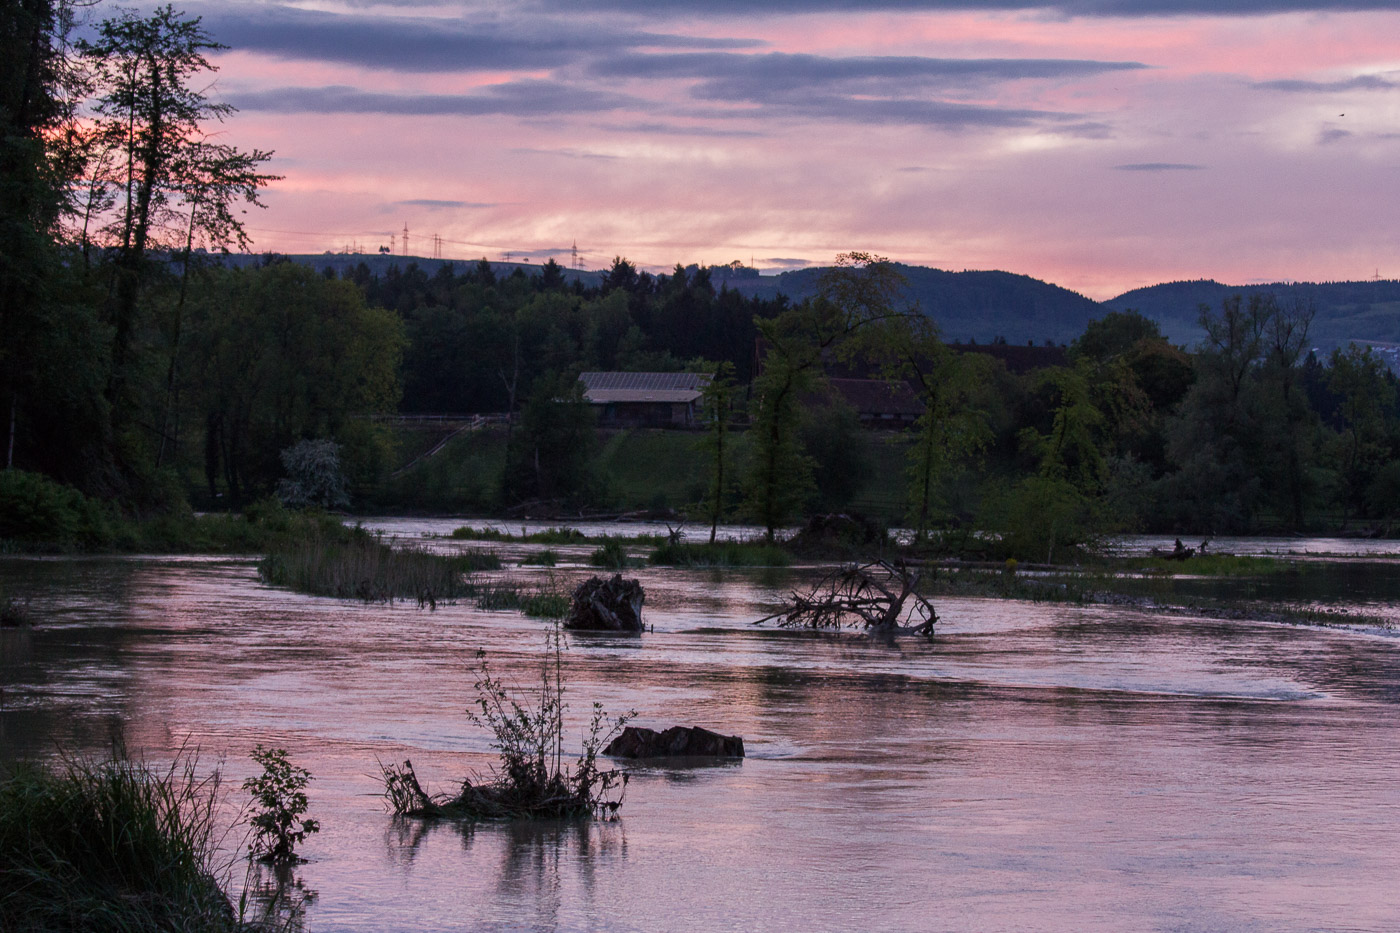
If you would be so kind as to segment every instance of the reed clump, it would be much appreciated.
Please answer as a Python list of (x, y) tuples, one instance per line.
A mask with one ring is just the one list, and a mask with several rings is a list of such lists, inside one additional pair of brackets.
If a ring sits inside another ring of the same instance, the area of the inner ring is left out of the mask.
[(608, 538), (589, 555), (589, 564), (596, 567), (617, 570), (626, 569), (629, 565), (629, 559), (622, 540), (614, 538)]
[(370, 602), (392, 602), (398, 600), (416, 600), (420, 607), (434, 608), (439, 604), (474, 594), (466, 575), (474, 570), (499, 569), (499, 558), (484, 551), (449, 555), (436, 554), (416, 547), (396, 548), (358, 528), (347, 540), (319, 537), (291, 538), (278, 542), (259, 564), (259, 573), (264, 582), (314, 595), (358, 599)]
[(560, 619), (567, 615), (570, 607), (570, 597), (552, 579), (545, 583), (531, 587), (508, 580), (497, 580), (471, 585), (471, 596), (475, 599), (477, 608), (490, 611), (520, 611), (525, 615), (537, 618)]
[[(410, 761), (381, 766), (386, 800), (397, 815), (475, 820), (508, 819), (571, 819), (615, 816), (623, 801), (628, 778), (627, 772), (598, 767), (598, 754), (636, 713), (610, 718), (596, 702), (578, 759), (567, 762), (563, 742), (566, 704), (562, 657), (565, 638), (557, 625), (550, 632), (536, 691), (512, 690), (489, 666), (484, 652), (478, 652), (477, 699), (467, 713), (470, 722), (492, 733), (500, 764), (488, 780), (464, 779), (457, 794), (433, 796), (424, 790)], [(531, 691), (538, 699), (524, 698)]]
[(659, 544), (650, 554), (647, 560), (654, 565), (689, 567), (781, 567), (791, 564), (791, 554), (781, 547), (760, 542), (720, 541), (713, 543), (694, 543), (679, 541), (669, 541)]
[(241, 922), (218, 880), (215, 864), (218, 774), (200, 777), (195, 756), (185, 754), (165, 770), (155, 770), (117, 751), (110, 759), (96, 762), (69, 761), (56, 768), (22, 765), (0, 778), (0, 929), (12, 933), (198, 930), (215, 932), (252, 929)]

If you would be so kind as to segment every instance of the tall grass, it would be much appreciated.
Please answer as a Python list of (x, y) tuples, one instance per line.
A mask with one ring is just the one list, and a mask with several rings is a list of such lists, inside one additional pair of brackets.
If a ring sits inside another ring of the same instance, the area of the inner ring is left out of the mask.
[(570, 597), (552, 580), (534, 587), (527, 587), (510, 580), (497, 580), (471, 585), (471, 595), (479, 609), (501, 611), (517, 610), (530, 617), (553, 619), (561, 619), (568, 614), (570, 607)]
[(500, 568), (499, 558), (485, 551), (453, 555), (437, 555), (418, 548), (395, 548), (362, 531), (347, 540), (327, 540), (317, 537), (284, 540), (274, 547), (259, 564), (259, 573), (264, 582), (315, 595), (376, 601), (416, 600), (420, 606), (435, 607), (438, 602), (449, 602), (474, 593), (465, 575), (471, 571)]
[(629, 559), (624, 545), (620, 539), (608, 538), (588, 556), (590, 565), (603, 568), (617, 570), (626, 569), (629, 565)]
[(55, 769), (22, 765), (0, 779), (0, 929), (10, 933), (46, 933), (50, 931), (141, 931), (198, 930), (213, 933), (245, 929), (217, 880), (215, 864), (218, 775), (199, 777), (195, 756), (183, 756), (165, 770), (154, 770), (119, 753), (100, 762), (69, 761)]
[(650, 563), (657, 565), (692, 567), (776, 567), (787, 566), (791, 561), (791, 555), (781, 547), (757, 542), (719, 541), (712, 543), (665, 542), (656, 547), (649, 556)]

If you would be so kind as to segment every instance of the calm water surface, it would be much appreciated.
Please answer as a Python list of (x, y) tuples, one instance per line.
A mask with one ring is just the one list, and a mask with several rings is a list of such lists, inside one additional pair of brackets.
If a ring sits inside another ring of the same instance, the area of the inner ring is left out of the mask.
[(436, 788), (491, 765), (489, 740), (465, 720), (478, 647), (522, 684), (531, 681), (544, 649), (544, 623), (459, 605), (431, 612), (317, 599), (261, 587), (251, 561), (194, 559), (4, 560), (0, 580), (46, 622), (32, 631), (0, 631), (0, 758), (102, 749), (115, 728), (155, 759), (190, 741), (211, 765), (221, 755), (232, 786), (252, 770), (246, 754), (257, 741), (281, 744), (314, 775), (311, 807), (325, 829), (308, 841), (301, 880), (318, 895), (306, 917), (310, 931), (450, 930), (1395, 931), (1400, 923), (1400, 640), (1372, 634), (1012, 602), (943, 599), (938, 640), (885, 645), (852, 635), (814, 635), (750, 627), (802, 573), (639, 571), (655, 631), (638, 640), (574, 637), (565, 663), (577, 719), (595, 698), (613, 710), (636, 708), (640, 725), (699, 724), (745, 737), (749, 758), (713, 768), (648, 768), (635, 775), (617, 823), (467, 827), (394, 821), (377, 801), (376, 761), (409, 758)]

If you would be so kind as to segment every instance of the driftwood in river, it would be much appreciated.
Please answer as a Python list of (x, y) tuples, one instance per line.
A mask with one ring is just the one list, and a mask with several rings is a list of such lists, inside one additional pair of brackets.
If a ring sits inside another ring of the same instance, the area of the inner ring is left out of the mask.
[(902, 562), (896, 563), (880, 560), (868, 564), (843, 566), (824, 577), (807, 593), (793, 592), (782, 610), (758, 620), (754, 624), (775, 620), (783, 627), (836, 628), (863, 624), (869, 631), (879, 634), (917, 634), (931, 638), (937, 617), (932, 603), (917, 592), (920, 574)]

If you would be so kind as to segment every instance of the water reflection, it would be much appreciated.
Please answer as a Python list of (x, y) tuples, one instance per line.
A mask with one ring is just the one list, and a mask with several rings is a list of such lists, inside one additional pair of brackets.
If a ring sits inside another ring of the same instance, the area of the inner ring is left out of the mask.
[(239, 914), (257, 930), (275, 930), (281, 933), (302, 933), (306, 928), (308, 910), (317, 901), (318, 893), (306, 886), (298, 865), (283, 863), (272, 865), (248, 858), (247, 871), (239, 901)]
[(430, 820), (393, 817), (384, 835), (388, 865), (410, 874), (420, 862), (447, 857), (441, 843), (453, 842), (461, 851), (452, 861), (475, 876), (474, 889), (488, 888), (496, 904), (489, 913), (511, 917), (516, 928), (551, 930), (563, 927), (565, 914), (578, 910), (577, 898), (590, 905), (596, 900), (599, 876), (624, 869), (628, 854), (626, 826), (622, 821), (532, 821), (476, 823), (444, 819)]
[(313, 773), (311, 809), (323, 825), (292, 882), (320, 892), (297, 919), (312, 931), (767, 929), (774, 930), (1205, 930), (1400, 929), (1400, 849), (1393, 838), (1400, 823), (1400, 641), (1357, 634), (1092, 607), (943, 599), (938, 638), (879, 643), (852, 633), (795, 632), (748, 625), (807, 572), (640, 570), (655, 631), (638, 639), (574, 638), (566, 658), (571, 739), (582, 732), (593, 699), (614, 711), (637, 708), (641, 726), (697, 725), (745, 737), (747, 759), (705, 768), (636, 766), (618, 824), (479, 826), (392, 819), (375, 799), (374, 761), (412, 758), (425, 775), (487, 774), (495, 756), (489, 740), (465, 721), (477, 648), (485, 648), (502, 677), (533, 685), (545, 643), (543, 622), (458, 604), (429, 611), (306, 598), (260, 586), (249, 561), (0, 562), (0, 579), (23, 578), (46, 617), (32, 632), (0, 632), (0, 758), (104, 748), (115, 724), (155, 761), (191, 736), (211, 754), (226, 753), (230, 787), (254, 742), (275, 743)]

